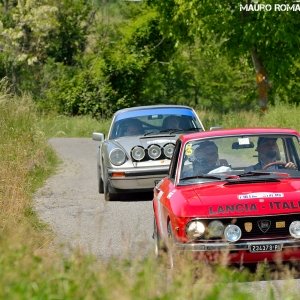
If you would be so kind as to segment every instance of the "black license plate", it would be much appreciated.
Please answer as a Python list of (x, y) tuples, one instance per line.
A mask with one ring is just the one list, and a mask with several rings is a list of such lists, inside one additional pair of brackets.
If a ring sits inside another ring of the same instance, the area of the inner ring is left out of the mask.
[(249, 251), (253, 253), (262, 252), (272, 252), (281, 251), (282, 249), (282, 244), (251, 244), (249, 247)]

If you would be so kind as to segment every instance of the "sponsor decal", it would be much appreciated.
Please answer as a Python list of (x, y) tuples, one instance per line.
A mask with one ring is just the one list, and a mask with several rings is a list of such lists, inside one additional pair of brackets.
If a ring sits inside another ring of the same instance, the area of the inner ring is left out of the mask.
[(177, 141), (165, 139), (160, 139), (158, 140), (153, 140), (145, 142), (148, 144), (152, 144), (167, 143), (174, 143)]
[(284, 196), (284, 194), (282, 193), (276, 193), (264, 192), (260, 192), (258, 193), (253, 193), (238, 195), (238, 199), (242, 200), (249, 199), (266, 198), (283, 198)]
[(271, 225), (271, 221), (269, 220), (261, 220), (257, 221), (258, 226), (260, 230), (264, 233), (265, 233), (270, 229)]
[(238, 138), (238, 141), (239, 145), (249, 145), (250, 143), (250, 142), (249, 138)]
[(187, 156), (191, 156), (193, 152), (192, 145), (193, 144), (189, 143), (186, 145), (185, 151), (185, 155)]

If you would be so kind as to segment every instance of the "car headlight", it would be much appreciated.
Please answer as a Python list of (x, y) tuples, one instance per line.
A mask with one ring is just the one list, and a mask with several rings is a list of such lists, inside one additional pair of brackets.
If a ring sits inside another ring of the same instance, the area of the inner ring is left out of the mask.
[(222, 222), (217, 220), (214, 220), (208, 224), (208, 233), (209, 237), (222, 237), (224, 232), (224, 226)]
[(137, 161), (141, 161), (145, 156), (145, 152), (144, 148), (140, 146), (138, 146), (134, 147), (131, 151), (131, 155), (133, 159)]
[(118, 148), (111, 150), (109, 157), (111, 162), (111, 163), (117, 166), (121, 165), (125, 162), (126, 158), (124, 151)]
[(300, 221), (294, 221), (290, 224), (289, 229), (289, 231), (292, 237), (296, 238), (300, 238)]
[(175, 145), (171, 143), (169, 143), (165, 145), (163, 149), (164, 154), (167, 158), (171, 159), (172, 156), (174, 151)]
[(224, 232), (225, 239), (230, 242), (234, 242), (238, 241), (241, 237), (241, 233), (242, 234), (240, 227), (239, 229), (239, 226), (230, 224), (231, 225), (227, 225)]
[(205, 230), (205, 226), (201, 221), (197, 220), (191, 220), (186, 226), (186, 234), (189, 240), (194, 240), (201, 237), (204, 234)]
[(148, 154), (150, 158), (155, 160), (156, 159), (160, 157), (161, 155), (161, 148), (157, 145), (153, 145), (155, 144), (151, 145), (148, 148)]

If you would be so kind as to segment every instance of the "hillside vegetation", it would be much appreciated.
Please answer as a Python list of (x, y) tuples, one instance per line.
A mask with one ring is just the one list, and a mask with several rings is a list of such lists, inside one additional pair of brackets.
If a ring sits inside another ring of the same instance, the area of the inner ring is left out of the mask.
[[(65, 136), (89, 136), (91, 132), (97, 128), (107, 128), (107, 121), (96, 123), (89, 119), (63, 118), (61, 125), (57, 125), (58, 116), (42, 120), (29, 96), (17, 97), (3, 91), (0, 97), (0, 231), (0, 246), (1, 250), (0, 267), (0, 299), (147, 299), (255, 299), (259, 298), (274, 299), (274, 287), (270, 286), (263, 293), (243, 288), (242, 282), (273, 278), (293, 279), (293, 269), (285, 269), (277, 273), (270, 273), (264, 265), (255, 273), (222, 267), (212, 267), (199, 264), (197, 268), (189, 262), (175, 270), (169, 270), (166, 264), (157, 262), (151, 253), (144, 260), (130, 261), (117, 260), (105, 262), (76, 251), (69, 257), (65, 257), (53, 243), (51, 230), (39, 220), (32, 208), (32, 194), (55, 169), (58, 162), (53, 152), (47, 145), (46, 137), (60, 135), (63, 130)], [(300, 111), (291, 106), (286, 105), (274, 110), (259, 118), (254, 114), (245, 113), (224, 115), (220, 123), (225, 127), (263, 124), (267, 126), (281, 126), (297, 128)], [(285, 281), (289, 288), (283, 289), (283, 298), (295, 299), (298, 297), (297, 290), (293, 288), (293, 281)], [(217, 115), (206, 113), (202, 116), (208, 121), (219, 120)], [(290, 117), (285, 118), (283, 114)]]
[(10, 84), (12, 92), (17, 94), (30, 93), (41, 112), (57, 112), (68, 116), (87, 115), (100, 119), (111, 116), (116, 110), (131, 106), (162, 103), (188, 104), (200, 110), (208, 110), (220, 113), (265, 110), (267, 105), (276, 105), (281, 102), (299, 104), (300, 42), (298, 31), (300, 24), (297, 12), (289, 11), (282, 12), (270, 11), (250, 12), (240, 11), (239, 3), (234, 4), (230, 1), (171, 0), (167, 1), (155, 0), (134, 1), (114, 0), (33, 0), (29, 1), (0, 1), (0, 78), (6, 77)]

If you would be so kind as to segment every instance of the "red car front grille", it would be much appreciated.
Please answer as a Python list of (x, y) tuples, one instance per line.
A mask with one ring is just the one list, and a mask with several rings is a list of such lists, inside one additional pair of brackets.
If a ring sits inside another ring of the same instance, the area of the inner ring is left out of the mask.
[(241, 228), (242, 232), (241, 240), (245, 240), (257, 238), (264, 238), (269, 239), (290, 237), (289, 228), (290, 225), (293, 221), (300, 220), (300, 214), (288, 214), (290, 215), (266, 216), (259, 217), (241, 218), (237, 218), (235, 224)]

